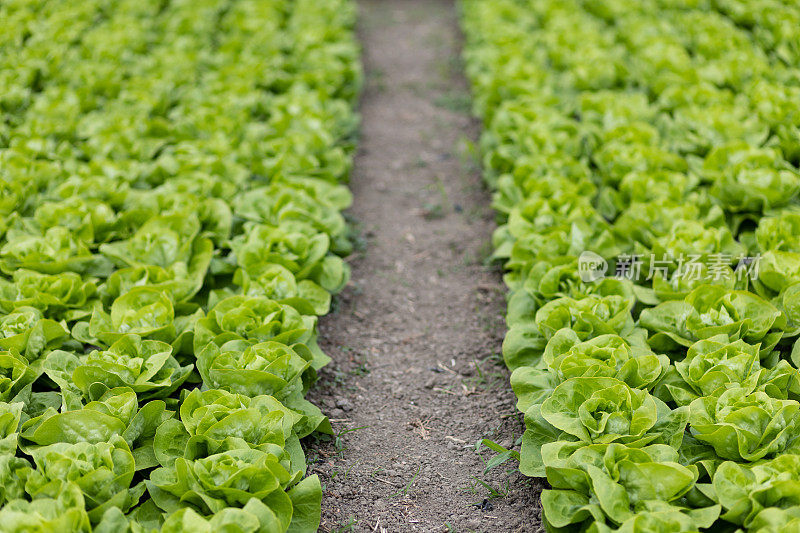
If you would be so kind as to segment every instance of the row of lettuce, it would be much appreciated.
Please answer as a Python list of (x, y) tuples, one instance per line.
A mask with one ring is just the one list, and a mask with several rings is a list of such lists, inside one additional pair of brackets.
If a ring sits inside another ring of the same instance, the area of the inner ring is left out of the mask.
[(487, 127), (482, 140), (485, 173), (502, 223), (494, 235), (495, 256), (505, 262), (510, 293), (503, 353), (526, 425), (520, 456), (520, 472), (550, 482), (541, 497), (544, 521), (550, 531), (626, 532), (749, 531), (766, 533), (800, 531), (800, 203), (800, 82), (797, 2), (784, 0), (462, 0), (466, 66), (474, 89), (476, 111)]
[(317, 476), (309, 476), (300, 439), (315, 431), (331, 431), (325, 416), (303, 397), (328, 359), (316, 343), (316, 323), (350, 275), (343, 257), (351, 251), (342, 211), (352, 200), (346, 188), (356, 117), (352, 109), (361, 79), (357, 46), (353, 37), (354, 7), (349, 0), (72, 0), (65, 2), (19, 0), (0, 4), (0, 213), (0, 528), (4, 531), (100, 532), (201, 531), (256, 532), (315, 531), (320, 523), (321, 488)]

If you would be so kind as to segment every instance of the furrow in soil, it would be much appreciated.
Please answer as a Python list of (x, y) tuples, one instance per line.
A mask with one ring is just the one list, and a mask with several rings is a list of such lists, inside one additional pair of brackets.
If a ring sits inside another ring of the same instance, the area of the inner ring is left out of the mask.
[(361, 104), (362, 121), (360, 147), (351, 182), (355, 205), (349, 212), (363, 239), (363, 250), (350, 259), (353, 270), (352, 281), (337, 300), (335, 311), (320, 324), (323, 349), (334, 358), (311, 397), (330, 417), (337, 436), (307, 443), (311, 471), (321, 475), (324, 486), (322, 531), (538, 531), (538, 486), (516, 473), (512, 461), (484, 473), (484, 466), (493, 453), (475, 447), (485, 437), (511, 448), (523, 430), (500, 354), (503, 333), (504, 291), (498, 267), (488, 265), (494, 217), (488, 192), (483, 188), (475, 148), (481, 127), (470, 117), (470, 97), (460, 64), (460, 37), (454, 3), (444, 0), (361, 0), (359, 33), (364, 47), (366, 85)]

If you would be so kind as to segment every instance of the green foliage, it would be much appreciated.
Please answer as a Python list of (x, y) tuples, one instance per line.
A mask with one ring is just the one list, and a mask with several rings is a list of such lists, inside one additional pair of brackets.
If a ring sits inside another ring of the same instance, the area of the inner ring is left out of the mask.
[[(526, 426), (519, 457), (522, 474), (547, 478), (552, 488), (542, 493), (545, 526), (555, 532), (795, 531), (800, 525), (800, 507), (796, 487), (800, 410), (800, 246), (800, 83), (797, 4), (781, 0), (612, 0), (461, 0), (462, 21), (467, 41), (464, 54), (478, 114), (486, 125), (481, 144), (486, 183), (492, 187), (500, 224), (493, 237), (494, 257), (505, 263), (509, 298), (503, 354)], [(581, 269), (584, 251), (605, 269), (596, 280)], [(638, 271), (621, 269), (625, 259), (639, 258)], [(740, 259), (761, 256), (755, 268)]]
[(320, 522), (321, 488), (317, 476), (309, 476), (300, 440), (314, 431), (331, 431), (325, 415), (303, 397), (329, 359), (317, 346), (317, 321), (350, 277), (344, 258), (352, 251), (343, 212), (353, 199), (347, 189), (357, 117), (353, 110), (361, 81), (358, 47), (354, 38), (355, 8), (351, 0), (175, 0), (69, 1), (51, 5), (27, 0), (0, 5), (4, 29), (0, 38), (0, 312), (0, 529), (6, 531), (129, 533), (216, 531), (251, 533), (316, 531)]

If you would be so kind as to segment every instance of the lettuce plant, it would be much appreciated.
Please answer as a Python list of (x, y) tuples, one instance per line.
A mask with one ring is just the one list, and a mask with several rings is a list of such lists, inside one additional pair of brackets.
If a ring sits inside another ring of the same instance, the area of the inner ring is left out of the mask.
[[(467, 41), (464, 54), (478, 114), (485, 126), (481, 145), (485, 179), (494, 191), (499, 227), (493, 236), (494, 258), (504, 262), (509, 293), (503, 354), (526, 426), (519, 457), (522, 474), (547, 478), (553, 489), (542, 492), (543, 522), (548, 531), (628, 532), (685, 531), (794, 531), (800, 522), (794, 487), (800, 362), (800, 256), (797, 196), (800, 191), (797, 86), (796, 6), (774, 0), (606, 2), (568, 1), (464, 0), (462, 21)], [(597, 270), (585, 272), (586, 251)]]
[(785, 454), (770, 460), (750, 465), (743, 465), (728, 461), (723, 463), (717, 468), (711, 484), (702, 488), (712, 499), (720, 503), (724, 512), (723, 519), (753, 531), (768, 530), (772, 527), (788, 527), (797, 520), (797, 513), (800, 508), (800, 501), (798, 491), (798, 468), (800, 456), (793, 454)]
[(192, 370), (192, 365), (181, 366), (174, 357), (172, 347), (167, 343), (151, 340), (142, 340), (138, 335), (128, 334), (120, 338), (106, 350), (95, 350), (82, 357), (64, 351), (52, 351), (47, 358), (48, 375), (66, 390), (73, 384), (86, 398), (100, 398), (106, 391), (119, 387), (126, 387), (135, 392), (140, 400), (167, 397), (187, 379)]
[(180, 409), (180, 420), (174, 419), (169, 420), (159, 426), (154, 439), (154, 452), (162, 466), (172, 466), (177, 457), (192, 459), (213, 454), (225, 449), (247, 447), (269, 452), (279, 458), (292, 474), (304, 469), (303, 455), (296, 432), (304, 416), (287, 408), (273, 397), (264, 395), (253, 397), (230, 393), (217, 389), (211, 389), (204, 392), (195, 390), (187, 396)]
[(90, 443), (82, 442), (72, 444), (61, 442), (38, 448), (32, 452), (36, 469), (30, 471), (25, 485), (26, 491), (34, 498), (46, 497), (57, 498), (65, 482), (74, 483), (82, 491), (89, 519), (96, 523), (109, 507), (116, 507), (125, 512), (137, 503), (144, 490), (144, 486), (130, 487), (136, 469), (133, 455), (124, 439), (116, 434), (107, 442)]
[(74, 321), (88, 315), (97, 294), (97, 284), (90, 280), (84, 280), (78, 275), (74, 273), (63, 273), (55, 275), (41, 274), (33, 271), (23, 270), (14, 271), (13, 281), (0, 280), (0, 304), (5, 314), (11, 314), (17, 309), (23, 307), (32, 307), (40, 310), (47, 319)]
[(40, 310), (34, 307), (18, 307), (11, 313), (5, 315), (0, 318), (0, 348), (13, 351), (24, 356), (27, 361), (34, 362), (50, 350), (61, 346), (68, 338), (68, 333), (64, 325), (53, 320), (45, 318)]
[(0, 521), (11, 531), (72, 531), (80, 533), (92, 533), (91, 524), (85, 506), (85, 501), (80, 487), (74, 483), (61, 481), (56, 482), (59, 486), (56, 497), (42, 497), (31, 500), (20, 498), (9, 500), (0, 510)]
[(523, 473), (541, 475), (546, 464), (543, 460), (543, 445), (550, 443), (573, 449), (575, 440), (585, 445), (618, 442), (637, 448), (656, 443), (679, 448), (689, 416), (689, 409), (684, 406), (673, 411), (664, 403), (643, 390), (631, 388), (624, 383), (612, 378), (579, 377), (569, 379), (554, 389), (549, 397), (540, 405), (533, 405), (525, 412), (526, 431), (523, 436), (521, 469)]
[(718, 396), (704, 396), (693, 401), (690, 405), (691, 412), (689, 421), (692, 434), (696, 439), (713, 447), (718, 456), (724, 459), (743, 461), (754, 461), (766, 457), (773, 457), (777, 454), (791, 452), (799, 434), (797, 427), (800, 422), (800, 405), (797, 401), (772, 398), (762, 391), (749, 392), (739, 386), (727, 390)]
[(730, 291), (721, 286), (711, 285), (704, 285), (698, 287), (688, 294), (683, 301), (669, 301), (643, 311), (640, 317), (640, 324), (653, 333), (648, 341), (655, 349), (672, 350), (680, 346), (689, 346), (696, 341), (721, 334), (727, 335), (731, 340), (742, 339), (751, 344), (760, 343), (760, 355), (766, 357), (782, 337), (787, 318), (773, 305), (754, 294), (747, 291)]
[(687, 405), (697, 398), (716, 396), (731, 388), (741, 388), (751, 391), (763, 391), (773, 398), (785, 399), (789, 396), (796, 398), (800, 390), (800, 373), (785, 360), (780, 360), (773, 366), (768, 368), (761, 365), (758, 345), (750, 345), (741, 340), (731, 342), (726, 335), (719, 335), (695, 343), (689, 347), (686, 358), (682, 361), (676, 362), (669, 377), (659, 384), (668, 389), (671, 399), (680, 405)]
[(291, 521), (292, 505), (290, 497), (283, 490), (292, 478), (274, 455), (250, 448), (223, 451), (197, 460), (176, 459), (173, 468), (163, 467), (155, 470), (147, 482), (147, 488), (157, 506), (172, 513), (183, 507), (190, 507), (204, 514), (214, 514), (228, 507), (243, 507), (250, 499), (255, 498), (270, 508), (273, 522), (285, 531)]
[[(683, 498), (694, 486), (698, 475), (696, 468), (679, 465), (677, 453), (671, 446), (655, 445), (639, 448), (630, 448), (618, 443), (608, 444), (595, 444), (578, 448), (546, 445), (542, 449), (548, 480), (553, 489), (542, 492), (542, 504), (548, 524), (560, 528), (572, 525), (590, 525), (596, 521), (601, 532), (603, 525), (617, 527), (632, 519), (642, 511), (646, 513), (653, 509), (668, 510), (675, 515), (685, 514), (701, 527), (709, 527), (719, 515), (719, 507), (711, 506), (699, 511), (683, 505)], [(676, 518), (679, 522), (686, 519)]]

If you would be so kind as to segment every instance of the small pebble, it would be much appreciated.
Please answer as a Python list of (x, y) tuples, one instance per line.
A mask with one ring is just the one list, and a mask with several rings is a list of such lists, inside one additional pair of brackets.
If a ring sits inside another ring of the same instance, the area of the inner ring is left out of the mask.
[(353, 407), (352, 403), (348, 400), (345, 398), (339, 398), (338, 400), (337, 398), (336, 406), (346, 412), (352, 411)]

